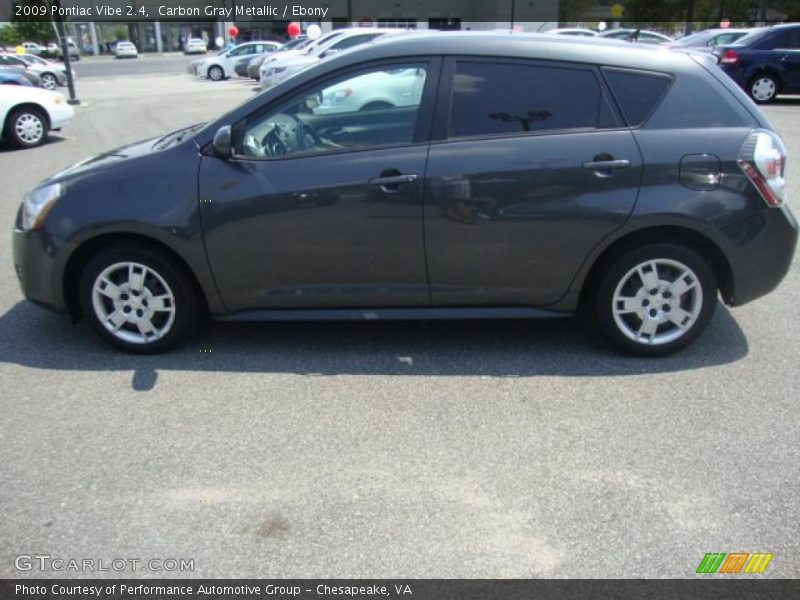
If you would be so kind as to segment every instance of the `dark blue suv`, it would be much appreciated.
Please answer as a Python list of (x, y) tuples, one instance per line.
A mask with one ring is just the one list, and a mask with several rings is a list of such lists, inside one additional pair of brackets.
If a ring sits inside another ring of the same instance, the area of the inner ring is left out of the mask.
[(717, 47), (713, 52), (718, 58), (720, 67), (731, 77), (758, 103), (767, 103), (773, 101), (778, 94), (800, 94), (800, 23), (762, 28), (740, 39), (734, 44)]

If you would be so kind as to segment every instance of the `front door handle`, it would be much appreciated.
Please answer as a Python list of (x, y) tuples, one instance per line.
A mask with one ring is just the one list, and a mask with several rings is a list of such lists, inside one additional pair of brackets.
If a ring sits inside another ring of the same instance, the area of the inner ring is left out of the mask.
[(380, 186), (384, 192), (394, 192), (398, 190), (399, 186), (415, 182), (418, 178), (418, 175), (414, 174), (409, 174), (405, 175), (399, 174), (397, 175), (383, 176), (372, 179), (368, 182), (372, 185)]
[(630, 167), (630, 161), (626, 159), (613, 159), (609, 160), (597, 160), (585, 162), (582, 165), (584, 169), (602, 171), (626, 168)]

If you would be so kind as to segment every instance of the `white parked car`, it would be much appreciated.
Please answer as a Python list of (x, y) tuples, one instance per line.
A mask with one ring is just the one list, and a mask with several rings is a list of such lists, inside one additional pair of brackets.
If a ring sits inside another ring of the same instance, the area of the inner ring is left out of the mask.
[(419, 105), (425, 81), (426, 73), (417, 67), (374, 72), (350, 79), (343, 83), (332, 86), (323, 90), (319, 103), (312, 111), (316, 114), (326, 114), (347, 113), (368, 110), (379, 110)]
[(595, 31), (590, 29), (584, 28), (557, 28), (546, 31), (545, 33), (551, 35), (565, 35), (583, 37), (594, 37), (599, 34)]
[(262, 64), (260, 75), (261, 89), (264, 90), (277, 84), (298, 72), (328, 57), (356, 46), (370, 42), (379, 37), (385, 35), (407, 34), (407, 30), (384, 28), (351, 28), (339, 30), (340, 35), (326, 40), (298, 54), (279, 57), (274, 61), (266, 61)]
[(138, 51), (136, 47), (132, 42), (126, 41), (119, 41), (115, 47), (114, 53), (116, 58), (138, 58)]
[(59, 93), (38, 88), (6, 85), (0, 87), (0, 121), (3, 125), (2, 137), (13, 144), (23, 148), (30, 148), (43, 144), (48, 137), (49, 131), (58, 130), (67, 125), (74, 115), (74, 108), (68, 104), (64, 96)]
[(220, 81), (232, 76), (234, 72), (235, 63), (242, 59), (254, 57), (258, 55), (273, 51), (281, 46), (279, 42), (267, 41), (255, 41), (241, 44), (231, 49), (219, 53), (194, 64), (195, 74), (200, 77), (210, 79), (214, 81)]
[(186, 43), (184, 47), (184, 54), (205, 54), (207, 51), (207, 46), (204, 40), (200, 38), (189, 38)]
[(21, 45), (24, 47), (26, 53), (38, 55), (44, 52), (46, 48), (36, 43), (30, 42), (25, 42)]

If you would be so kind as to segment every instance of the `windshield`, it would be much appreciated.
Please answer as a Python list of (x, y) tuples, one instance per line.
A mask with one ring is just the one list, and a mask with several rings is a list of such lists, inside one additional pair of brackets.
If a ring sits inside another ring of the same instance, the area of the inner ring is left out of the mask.
[(695, 44), (703, 44), (709, 38), (711, 34), (707, 31), (702, 31), (691, 34), (676, 41), (674, 43), (675, 46), (689, 46)]

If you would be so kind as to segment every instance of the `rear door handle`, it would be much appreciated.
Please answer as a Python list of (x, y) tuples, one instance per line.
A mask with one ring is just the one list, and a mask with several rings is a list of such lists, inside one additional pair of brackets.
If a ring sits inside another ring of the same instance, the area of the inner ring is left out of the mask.
[(405, 175), (396, 175), (373, 178), (368, 182), (372, 185), (380, 186), (383, 191), (388, 192), (396, 191), (402, 185), (412, 183), (418, 179), (418, 175), (414, 174), (409, 174)]
[(600, 160), (584, 162), (582, 166), (584, 169), (601, 171), (626, 168), (630, 167), (630, 161), (626, 159), (618, 159), (614, 160)]

